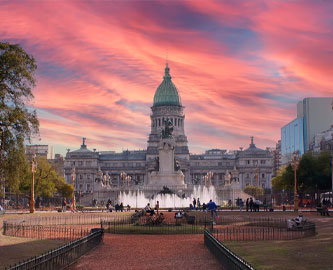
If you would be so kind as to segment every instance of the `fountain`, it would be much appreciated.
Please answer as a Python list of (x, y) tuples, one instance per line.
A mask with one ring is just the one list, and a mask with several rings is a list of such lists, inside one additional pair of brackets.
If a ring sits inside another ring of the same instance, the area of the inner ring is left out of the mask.
[(201, 203), (208, 203), (210, 199), (216, 202), (218, 198), (214, 186), (195, 186), (192, 192), (189, 196), (185, 196), (183, 190), (178, 190), (178, 192), (173, 194), (163, 194), (159, 193), (150, 197), (151, 198), (146, 198), (144, 192), (140, 190), (134, 191), (124, 191), (120, 192), (118, 199), (119, 202), (123, 202), (124, 206), (128, 204), (133, 207), (138, 208), (142, 208), (146, 206), (148, 202), (153, 206), (159, 201), (160, 207), (163, 208), (180, 208), (189, 207), (193, 200), (193, 198), (197, 199), (199, 198)]

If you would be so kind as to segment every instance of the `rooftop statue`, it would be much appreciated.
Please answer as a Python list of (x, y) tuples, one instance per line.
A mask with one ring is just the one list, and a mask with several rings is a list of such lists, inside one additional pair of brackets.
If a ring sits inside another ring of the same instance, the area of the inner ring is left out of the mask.
[(168, 138), (173, 138), (172, 133), (173, 133), (173, 129), (174, 129), (173, 125), (170, 119), (168, 117), (164, 122), (164, 129), (162, 129), (162, 137), (163, 139)]

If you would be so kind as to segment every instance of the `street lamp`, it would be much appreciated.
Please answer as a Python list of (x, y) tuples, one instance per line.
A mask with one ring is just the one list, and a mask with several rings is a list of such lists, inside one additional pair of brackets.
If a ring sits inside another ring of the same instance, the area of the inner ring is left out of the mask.
[(73, 196), (72, 201), (73, 205), (73, 209), (74, 211), (76, 207), (75, 206), (75, 182), (76, 176), (75, 167), (72, 167), (72, 171), (71, 176), (72, 176), (73, 192)]
[(31, 168), (32, 176), (31, 187), (30, 204), (30, 213), (34, 213), (35, 208), (34, 207), (35, 200), (34, 199), (34, 175), (36, 172), (37, 168), (36, 155), (34, 155), (32, 159)]
[(299, 155), (298, 151), (296, 152), (294, 152), (293, 157), (294, 174), (294, 180), (295, 178), (294, 185), (294, 211), (297, 212), (298, 210), (298, 204), (299, 200), (298, 200), (297, 183), (297, 177), (296, 173), (298, 166), (298, 161)]
[[(330, 148), (331, 154), (331, 161), (330, 159), (331, 167), (331, 185), (332, 183), (331, 191), (332, 205), (333, 203), (333, 134), (330, 135), (332, 136)], [(333, 109), (333, 101), (332, 103), (332, 111)]]

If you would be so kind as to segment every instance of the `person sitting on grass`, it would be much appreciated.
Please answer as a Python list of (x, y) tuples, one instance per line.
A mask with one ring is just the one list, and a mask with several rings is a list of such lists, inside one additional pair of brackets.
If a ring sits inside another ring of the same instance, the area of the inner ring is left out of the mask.
[(300, 214), (300, 215), (295, 218), (295, 222), (297, 226), (300, 226), (301, 222), (302, 224), (303, 219), (303, 215)]
[(151, 209), (150, 204), (151, 203), (147, 203), (146, 207), (144, 209), (146, 213), (150, 213), (150, 216), (153, 216), (155, 213), (153, 209)]

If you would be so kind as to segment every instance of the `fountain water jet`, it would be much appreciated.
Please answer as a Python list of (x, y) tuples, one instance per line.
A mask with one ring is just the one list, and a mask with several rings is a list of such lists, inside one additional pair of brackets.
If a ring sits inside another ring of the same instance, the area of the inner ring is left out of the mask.
[(125, 205), (130, 205), (131, 207), (142, 208), (146, 206), (149, 201), (152, 207), (159, 201), (160, 208), (178, 208), (189, 207), (193, 200), (193, 198), (197, 199), (199, 198), (201, 203), (208, 203), (210, 199), (216, 202), (218, 198), (214, 186), (208, 186), (210, 187), (202, 186), (195, 186), (191, 194), (183, 199), (183, 191), (179, 189), (178, 194), (157, 194), (152, 197), (154, 198), (146, 198), (143, 191), (138, 191), (120, 192), (118, 199), (119, 203), (121, 202)]

